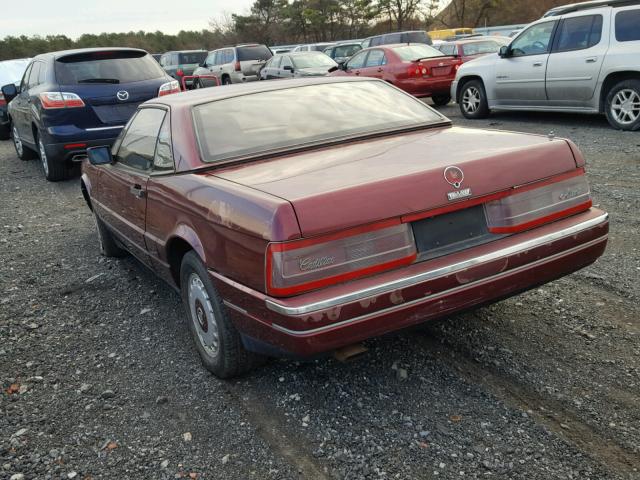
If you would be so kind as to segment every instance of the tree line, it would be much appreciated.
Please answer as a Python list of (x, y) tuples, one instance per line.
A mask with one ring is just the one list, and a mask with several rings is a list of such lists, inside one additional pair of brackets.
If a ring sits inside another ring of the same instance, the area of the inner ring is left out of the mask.
[(34, 36), (8, 36), (0, 41), (0, 60), (29, 57), (42, 53), (75, 48), (119, 46), (141, 48), (152, 53), (161, 53), (172, 50), (193, 49), (203, 49), (210, 50), (227, 45), (246, 42), (256, 42), (274, 45), (317, 42), (359, 38), (395, 30), (470, 27), (499, 24), (523, 23), (532, 21), (548, 8), (567, 2), (564, 0), (463, 0), (256, 0), (247, 13), (227, 15), (211, 20), (209, 28), (201, 31), (181, 31), (175, 35), (169, 35), (159, 31), (153, 32), (142, 31), (122, 33), (85, 34), (74, 40), (64, 35)]

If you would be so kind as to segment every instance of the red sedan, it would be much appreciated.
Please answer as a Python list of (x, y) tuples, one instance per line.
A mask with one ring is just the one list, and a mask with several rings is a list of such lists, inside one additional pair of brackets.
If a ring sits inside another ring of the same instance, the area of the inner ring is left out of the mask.
[(435, 110), (381, 80), (324, 78), (233, 85), (161, 97), (142, 104), (113, 146), (88, 149), (89, 161), (83, 164), (82, 191), (95, 218), (103, 254), (115, 257), (129, 251), (181, 293), (188, 325), (204, 365), (221, 378), (246, 372), (266, 355), (311, 356), (347, 347), (373, 337), (514, 295), (592, 264), (604, 251), (608, 236), (608, 215), (592, 205), (583, 156), (574, 144), (566, 139), (457, 127)]
[(448, 42), (438, 45), (436, 48), (446, 55), (458, 56), (463, 63), (486, 55), (498, 53), (501, 47), (509, 45), (513, 39), (506, 37), (492, 36), (494, 37), (479, 37)]
[(375, 47), (362, 50), (346, 62), (341, 69), (333, 72), (331, 76), (341, 76), (372, 77), (382, 79), (417, 97), (431, 97), (435, 105), (446, 105), (451, 101), (450, 90), (451, 84), (462, 61), (454, 56), (446, 56), (438, 50), (425, 44), (396, 44)]

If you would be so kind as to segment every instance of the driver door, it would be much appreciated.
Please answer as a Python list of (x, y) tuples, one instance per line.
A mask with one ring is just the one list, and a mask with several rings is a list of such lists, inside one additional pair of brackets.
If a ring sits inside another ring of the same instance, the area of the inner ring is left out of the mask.
[(533, 25), (519, 35), (510, 46), (510, 56), (505, 58), (498, 58), (496, 65), (495, 94), (496, 105), (511, 106), (545, 106), (548, 102), (546, 91), (546, 73), (553, 37), (557, 24), (556, 19)]
[(144, 263), (151, 266), (151, 260), (145, 240), (145, 235), (147, 204), (147, 182), (152, 171), (158, 135), (166, 114), (165, 110), (157, 108), (143, 108), (138, 111), (129, 124), (121, 141), (117, 141), (113, 148), (114, 163), (100, 167), (98, 186), (94, 205), (100, 217), (135, 256)]

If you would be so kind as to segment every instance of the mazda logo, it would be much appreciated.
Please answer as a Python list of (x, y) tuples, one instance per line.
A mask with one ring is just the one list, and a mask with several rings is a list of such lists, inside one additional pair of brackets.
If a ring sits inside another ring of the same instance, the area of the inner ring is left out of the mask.
[(125, 101), (129, 99), (129, 93), (126, 91), (122, 90), (117, 92), (117, 96), (118, 100), (123, 101)]

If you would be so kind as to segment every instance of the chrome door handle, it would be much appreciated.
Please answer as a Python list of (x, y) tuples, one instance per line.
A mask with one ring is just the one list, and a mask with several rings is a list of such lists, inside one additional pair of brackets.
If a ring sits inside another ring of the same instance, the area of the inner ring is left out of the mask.
[(382, 68), (378, 68), (377, 71), (378, 72), (380, 73), (384, 71), (383, 70)]
[(536, 62), (534, 63), (533, 64), (534, 67), (539, 67), (543, 66), (543, 62)]
[(584, 60), (586, 61), (584, 62), (589, 63), (596, 63), (597, 61), (597, 57), (590, 57)]
[(145, 197), (145, 193), (146, 193), (139, 184), (136, 184), (130, 187), (130, 193), (134, 195), (136, 198), (140, 199)]

